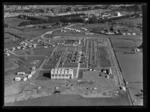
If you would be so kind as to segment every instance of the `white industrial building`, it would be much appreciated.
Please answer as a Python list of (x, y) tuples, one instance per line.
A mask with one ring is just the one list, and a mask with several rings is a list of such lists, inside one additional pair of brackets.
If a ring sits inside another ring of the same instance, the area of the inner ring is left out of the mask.
[(21, 81), (21, 77), (15, 77), (14, 80), (17, 81)]
[(73, 69), (67, 68), (54, 68), (56, 69), (51, 69), (51, 72), (50, 76), (51, 74), (51, 79), (73, 79), (73, 74), (74, 76), (73, 72)]
[(23, 72), (17, 72), (17, 75), (25, 75), (27, 73)]

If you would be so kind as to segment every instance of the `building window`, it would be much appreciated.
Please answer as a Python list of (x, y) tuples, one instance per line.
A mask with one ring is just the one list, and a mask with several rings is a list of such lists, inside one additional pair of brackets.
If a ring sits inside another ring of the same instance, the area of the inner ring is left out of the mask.
[(61, 74), (59, 74), (59, 77), (61, 77)]

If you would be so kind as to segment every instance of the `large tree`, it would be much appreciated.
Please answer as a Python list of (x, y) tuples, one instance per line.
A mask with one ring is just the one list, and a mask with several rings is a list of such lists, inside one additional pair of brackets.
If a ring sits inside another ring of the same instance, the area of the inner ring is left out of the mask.
[(71, 7), (67, 7), (66, 9), (66, 13), (67, 12), (71, 11)]

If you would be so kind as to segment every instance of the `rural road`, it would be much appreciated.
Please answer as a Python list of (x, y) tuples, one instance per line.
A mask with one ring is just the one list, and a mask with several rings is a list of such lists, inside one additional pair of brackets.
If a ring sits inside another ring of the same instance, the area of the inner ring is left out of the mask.
[(47, 60), (48, 59), (45, 59), (38, 69), (36, 71), (35, 75), (32, 79), (32, 82), (35, 80), (42, 68)]
[[(79, 54), (78, 65), (76, 74), (76, 78), (78, 78), (78, 77), (80, 66), (81, 62), (80, 64), (81, 56), (81, 51), (79, 52), (80, 56)], [(81, 43), (81, 40), (79, 40), (79, 43)]]
[(67, 27), (67, 28), (75, 25), (76, 24), (73, 24), (63, 27), (50, 31), (47, 32), (41, 35), (41, 39), (42, 37), (44, 40), (44, 35), (48, 34), (52, 34), (54, 32), (62, 29)]

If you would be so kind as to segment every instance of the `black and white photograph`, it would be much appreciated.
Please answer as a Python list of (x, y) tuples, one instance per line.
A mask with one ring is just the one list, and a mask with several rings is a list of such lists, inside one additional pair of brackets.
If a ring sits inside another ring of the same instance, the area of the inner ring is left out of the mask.
[(146, 3), (122, 3), (118, 4), (114, 3), (104, 4), (99, 3), (95, 4), (78, 3), (76, 4), (49, 4), (51, 3), (43, 4), (28, 4), (10, 3), (3, 3), (3, 10), (4, 56), (4, 106), (50, 106), (110, 106), (144, 106), (143, 91), (145, 91), (143, 86), (144, 82), (143, 73), (143, 38), (147, 38), (143, 34), (144, 30), (143, 29), (143, 7)]

